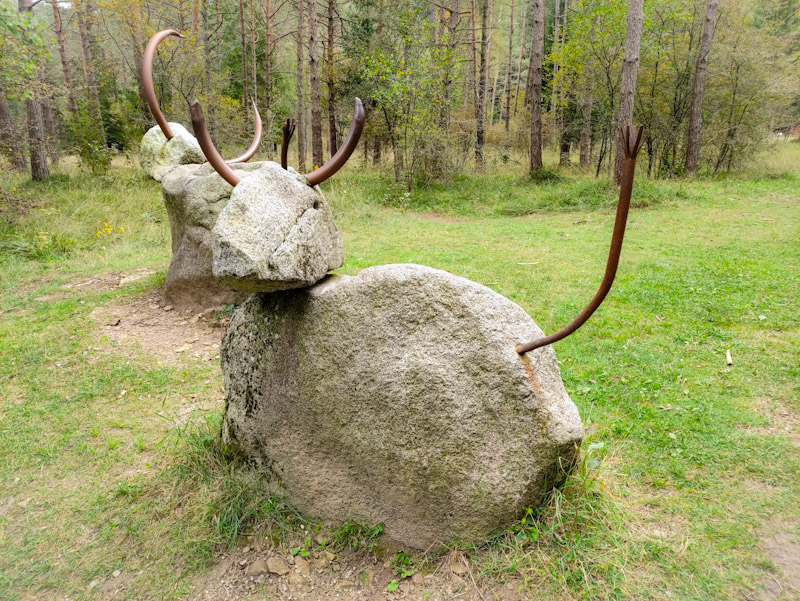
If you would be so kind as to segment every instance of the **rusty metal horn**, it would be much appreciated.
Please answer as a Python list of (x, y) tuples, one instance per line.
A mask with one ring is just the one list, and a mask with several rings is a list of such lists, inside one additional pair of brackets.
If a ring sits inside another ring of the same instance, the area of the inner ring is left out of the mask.
[(357, 147), (363, 128), (365, 121), (365, 116), (362, 101), (356, 97), (355, 102), (353, 118), (346, 137), (342, 145), (332, 158), (318, 169), (310, 173), (306, 174), (309, 184), (313, 186), (323, 182), (333, 176), (346, 162)]
[(263, 127), (262, 120), (258, 111), (255, 101), (252, 101), (254, 113), (255, 123), (254, 139), (246, 151), (241, 155), (233, 159), (226, 160), (225, 163), (240, 163), (245, 162), (254, 156), (260, 147), (262, 139), (262, 131)]
[(192, 124), (195, 135), (206, 158), (211, 165), (219, 175), (234, 187), (242, 180), (228, 165), (218, 152), (212, 141), (206, 126), (202, 108), (196, 99), (190, 106), (190, 111)]
[(283, 133), (283, 138), (281, 148), (281, 165), (284, 169), (288, 169), (288, 149), (289, 143), (295, 131), (296, 125), (296, 120), (294, 119), (287, 118), (282, 127)]
[(160, 109), (154, 86), (153, 73), (153, 64), (158, 45), (166, 38), (170, 36), (176, 36), (180, 38), (185, 38), (185, 36), (174, 30), (162, 30), (153, 35), (148, 42), (145, 49), (143, 57), (142, 75), (143, 83), (143, 91), (151, 113), (167, 139), (172, 139), (174, 135), (166, 119)]
[(548, 345), (561, 340), (573, 333), (582, 326), (602, 303), (610, 290), (615, 277), (620, 257), (630, 203), (637, 156), (641, 146), (643, 130), (640, 126), (636, 139), (631, 146), (631, 128), (620, 128), (620, 143), (623, 148), (624, 155), (618, 206), (605, 274), (599, 289), (595, 296), (585, 309), (569, 324), (557, 332), (530, 342), (517, 345), (515, 349), (517, 353), (522, 354), (540, 347)]

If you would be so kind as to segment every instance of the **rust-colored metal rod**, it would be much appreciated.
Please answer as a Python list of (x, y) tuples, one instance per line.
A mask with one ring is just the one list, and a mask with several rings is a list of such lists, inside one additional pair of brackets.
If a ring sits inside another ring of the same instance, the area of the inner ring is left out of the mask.
[(229, 164), (246, 162), (255, 155), (259, 148), (262, 140), (262, 133), (263, 127), (262, 120), (258, 111), (255, 101), (252, 101), (255, 120), (255, 125), (254, 138), (251, 144), (243, 154), (233, 159), (227, 160), (225, 161)]
[(602, 303), (611, 289), (618, 267), (630, 203), (637, 156), (641, 145), (643, 128), (639, 128), (636, 139), (631, 146), (631, 135), (630, 126), (625, 129), (620, 129), (620, 143), (623, 147), (624, 155), (621, 182), (618, 205), (610, 249), (605, 274), (599, 289), (595, 296), (585, 309), (571, 322), (565, 327), (553, 334), (516, 346), (517, 353), (522, 354), (540, 347), (548, 345), (561, 340), (573, 333), (583, 325)]
[(207, 160), (219, 175), (234, 187), (242, 180), (229, 166), (221, 156), (214, 145), (206, 126), (202, 108), (196, 99), (190, 106), (191, 119), (194, 132), (200, 146)]
[(288, 169), (288, 149), (289, 143), (296, 129), (296, 120), (294, 119), (287, 118), (282, 126), (283, 134), (283, 138), (281, 148), (281, 165), (284, 169)]
[(159, 31), (151, 37), (146, 46), (143, 57), (142, 76), (143, 91), (151, 113), (167, 139), (172, 139), (174, 135), (166, 119), (161, 111), (155, 90), (153, 76), (153, 64), (158, 45), (166, 38), (170, 36), (176, 36), (180, 38), (186, 37), (173, 29)]
[(355, 102), (353, 118), (347, 135), (342, 145), (332, 158), (318, 169), (307, 174), (306, 176), (310, 185), (314, 186), (323, 182), (333, 176), (346, 162), (357, 147), (363, 128), (365, 121), (365, 115), (362, 103), (360, 99), (356, 97)]

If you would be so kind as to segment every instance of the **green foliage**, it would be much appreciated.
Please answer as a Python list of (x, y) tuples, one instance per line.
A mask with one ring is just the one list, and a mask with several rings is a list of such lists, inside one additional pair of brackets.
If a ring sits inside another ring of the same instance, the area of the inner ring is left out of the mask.
[(353, 520), (349, 520), (331, 532), (331, 540), (334, 545), (338, 547), (356, 550), (363, 549), (372, 550), (377, 539), (384, 529), (384, 524), (379, 524), (371, 526)]
[(74, 241), (57, 233), (51, 234), (44, 232), (38, 232), (28, 229), (19, 230), (0, 225), (0, 258), (3, 254), (16, 255), (28, 259), (40, 261), (52, 261), (62, 259), (70, 254), (76, 245)]
[(43, 24), (36, 22), (32, 14), (20, 12), (10, 3), (0, 2), (0, 59), (0, 88), (6, 96), (14, 98), (32, 98), (36, 89), (32, 84), (38, 65), (50, 56), (45, 41), (44, 34), (45, 28)]
[(419, 571), (418, 570), (415, 559), (401, 550), (396, 553), (391, 562), (393, 570), (399, 575), (401, 579), (407, 578), (412, 576)]

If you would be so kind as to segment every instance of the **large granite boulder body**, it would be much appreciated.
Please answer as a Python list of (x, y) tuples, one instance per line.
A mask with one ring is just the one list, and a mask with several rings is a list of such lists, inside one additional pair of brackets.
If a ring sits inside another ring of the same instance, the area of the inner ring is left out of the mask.
[(342, 240), (334, 221), (330, 209), (319, 188), (310, 186), (305, 177), (292, 169), (287, 171), (275, 162), (267, 162), (235, 187), (227, 204), (221, 211), (213, 230), (213, 274), (231, 288), (252, 292), (268, 292), (312, 285), (326, 275), (328, 271), (341, 267), (344, 261)]
[(195, 137), (181, 124), (169, 122), (174, 137), (168, 141), (159, 126), (155, 126), (146, 132), (141, 142), (139, 159), (141, 165), (146, 172), (157, 181), (161, 182), (165, 176), (179, 166), (191, 164), (199, 165), (207, 161)]
[(365, 269), (356, 277), (332, 275), (310, 288), (252, 296), (235, 311), (221, 350), (226, 393), (222, 440), (274, 479), (292, 504), (307, 514), (333, 524), (353, 519), (373, 524), (384, 523), (386, 537), (402, 545), (422, 549), (452, 541), (481, 542), (519, 517), (526, 507), (540, 504), (550, 489), (561, 482), (575, 458), (583, 434), (580, 418), (564, 387), (551, 346), (518, 356), (514, 344), (543, 334), (522, 308), (486, 287), (442, 271), (416, 265), (390, 265)]
[[(220, 212), (229, 201), (233, 187), (214, 171), (210, 164), (179, 166), (165, 176), (162, 182), (162, 192), (170, 223), (172, 247), (172, 256), (164, 288), (164, 294), (167, 302), (180, 309), (207, 309), (241, 302), (246, 299), (247, 294), (233, 290), (213, 277), (211, 242), (211, 231), (216, 222)], [(234, 171), (243, 178), (263, 164), (262, 162), (233, 165)]]

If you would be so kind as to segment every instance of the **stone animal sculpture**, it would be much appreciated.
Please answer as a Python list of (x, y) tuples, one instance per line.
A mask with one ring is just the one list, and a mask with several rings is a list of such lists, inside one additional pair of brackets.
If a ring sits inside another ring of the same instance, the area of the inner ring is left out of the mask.
[(385, 525), (385, 537), (407, 548), (424, 549), (453, 542), (481, 543), (538, 504), (564, 479), (577, 458), (583, 432), (578, 410), (567, 394), (551, 344), (576, 331), (601, 304), (611, 288), (619, 261), (642, 130), (633, 141), (629, 128), (620, 133), (625, 159), (620, 197), (605, 277), (595, 297), (571, 324), (547, 337), (521, 307), (486, 287), (443, 271), (417, 265), (385, 265), (365, 269), (355, 276), (325, 275), (343, 263), (342, 241), (318, 185), (342, 167), (357, 145), (364, 122), (364, 109), (357, 98), (350, 130), (340, 150), (321, 168), (303, 176), (287, 166), (287, 149), (294, 123), (286, 121), (280, 163), (244, 164), (225, 161), (212, 143), (199, 102), (191, 104), (192, 127), (209, 165), (178, 167), (163, 179), (164, 196), (171, 213), (190, 212), (201, 227), (177, 238), (201, 240), (186, 250), (208, 252), (201, 263), (212, 270), (203, 274), (229, 290), (255, 293), (236, 309), (220, 350), (226, 395), (222, 441), (273, 480), (276, 490), (303, 513), (332, 524), (350, 520)]
[[(311, 287), (250, 297), (234, 314), (220, 350), (227, 398), (221, 437), (226, 444), (273, 478), (279, 490), (301, 511), (333, 524), (352, 519), (385, 526), (385, 537), (405, 547), (426, 549), (454, 542), (479, 544), (539, 504), (553, 487), (562, 483), (576, 458), (583, 435), (581, 419), (562, 382), (552, 343), (580, 328), (607, 295), (617, 269), (631, 195), (635, 160), (641, 141), (641, 129), (634, 142), (628, 129), (620, 137), (625, 149), (625, 169), (606, 274), (597, 295), (576, 320), (547, 338), (521, 307), (488, 288), (445, 272), (418, 265), (384, 265), (363, 270), (356, 277), (331, 275)], [(534, 342), (515, 345), (521, 337)]]
[(146, 134), (142, 146), (141, 161), (146, 170), (160, 181), (171, 226), (173, 254), (164, 288), (165, 300), (176, 307), (200, 310), (243, 301), (247, 292), (270, 291), (311, 285), (343, 263), (342, 241), (325, 199), (316, 185), (335, 174), (344, 164), (357, 146), (364, 123), (364, 109), (360, 100), (356, 98), (353, 120), (346, 138), (337, 153), (320, 168), (303, 176), (286, 165), (287, 147), (294, 128), (290, 120), (286, 126), (282, 151), (282, 166), (268, 161), (244, 165), (259, 149), (263, 126), (257, 109), (254, 104), (255, 130), (253, 142), (241, 156), (228, 160), (222, 158), (211, 140), (199, 102), (192, 103), (191, 113), (196, 139), (179, 124), (168, 122), (160, 110), (153, 80), (153, 61), (159, 44), (169, 36), (184, 37), (174, 30), (163, 30), (151, 38), (145, 51), (143, 75), (145, 96), (157, 125)]

